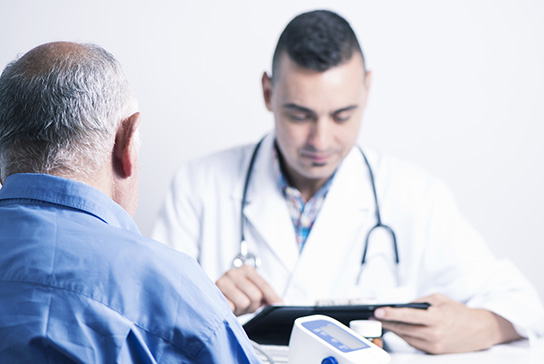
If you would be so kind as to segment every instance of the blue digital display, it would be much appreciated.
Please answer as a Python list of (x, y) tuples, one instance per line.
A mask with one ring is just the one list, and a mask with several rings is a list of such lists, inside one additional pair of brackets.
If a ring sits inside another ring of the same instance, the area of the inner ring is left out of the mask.
[(316, 320), (312, 321), (303, 322), (302, 325), (303, 326), (317, 336), (339, 350), (345, 353), (363, 349), (370, 348), (370, 346), (342, 328), (326, 320)]

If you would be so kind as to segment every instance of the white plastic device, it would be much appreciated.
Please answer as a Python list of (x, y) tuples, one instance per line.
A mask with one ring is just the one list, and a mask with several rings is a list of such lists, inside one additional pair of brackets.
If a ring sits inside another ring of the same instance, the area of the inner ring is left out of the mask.
[(292, 331), (289, 344), (289, 364), (295, 364), (385, 364), (390, 362), (390, 358), (389, 354), (349, 328), (336, 320), (324, 315), (313, 315), (302, 317), (295, 320)]

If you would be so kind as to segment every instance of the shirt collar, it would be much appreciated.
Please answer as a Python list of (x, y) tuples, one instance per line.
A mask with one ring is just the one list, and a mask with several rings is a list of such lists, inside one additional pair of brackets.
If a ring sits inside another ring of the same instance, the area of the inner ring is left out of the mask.
[(8, 177), (0, 191), (0, 202), (15, 199), (23, 199), (40, 201), (75, 209), (92, 215), (110, 225), (133, 231), (139, 233), (139, 229), (130, 215), (123, 208), (102, 192), (84, 183), (56, 176), (41, 174), (15, 174)]

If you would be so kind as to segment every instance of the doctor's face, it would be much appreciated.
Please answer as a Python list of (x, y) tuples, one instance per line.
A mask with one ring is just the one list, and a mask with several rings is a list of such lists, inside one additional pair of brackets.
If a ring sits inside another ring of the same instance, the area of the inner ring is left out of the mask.
[(285, 168), (291, 183), (299, 189), (307, 185), (321, 186), (335, 171), (341, 162), (355, 144), (366, 104), (370, 83), (370, 72), (365, 73), (361, 56), (355, 53), (349, 61), (323, 72), (316, 71), (300, 67), (289, 58), (287, 54), (283, 55), (278, 68), (279, 74), (272, 85), (268, 75), (263, 75), (263, 92), (267, 108), (274, 113), (276, 139), (281, 154), (285, 162)]

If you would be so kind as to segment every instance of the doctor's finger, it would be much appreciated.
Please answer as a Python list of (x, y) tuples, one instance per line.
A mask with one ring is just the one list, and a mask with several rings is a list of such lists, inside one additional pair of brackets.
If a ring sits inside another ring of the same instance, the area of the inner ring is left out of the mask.
[(420, 339), (424, 340), (427, 336), (430, 330), (427, 326), (408, 324), (399, 322), (395, 322), (383, 321), (382, 324), (382, 328), (389, 331), (393, 332), (399, 336), (406, 340), (407, 337)]
[(222, 291), (233, 312), (237, 316), (242, 315), (242, 314), (254, 312), (257, 309), (251, 310), (252, 303), (249, 297), (242, 292), (241, 290), (237, 289), (233, 289), (231, 290), (227, 289)]
[(432, 306), (427, 309), (427, 310), (411, 308), (402, 308), (384, 307), (377, 309), (374, 313), (374, 315), (378, 320), (383, 321), (398, 322), (411, 324), (416, 325), (428, 325), (433, 322), (434, 310)]
[[(264, 300), (263, 288), (266, 289), (267, 283), (261, 278), (253, 267), (247, 266), (243, 266), (237, 269), (230, 269), (223, 277), (233, 283), (240, 292), (244, 294), (247, 298), (238, 297), (238, 301), (235, 303), (237, 307), (237, 313), (240, 309), (244, 313), (248, 313), (253, 312), (261, 306)], [(234, 291), (234, 288), (230, 288)]]
[(267, 304), (282, 304), (283, 302), (281, 298), (270, 285), (267, 281), (254, 270), (248, 272), (247, 277), (258, 287), (262, 295), (262, 303)]
[(451, 299), (446, 296), (442, 294), (431, 294), (431, 295), (419, 298), (413, 301), (416, 302), (426, 302), (431, 304), (431, 306), (439, 306), (446, 303), (451, 301)]
[(265, 301), (263, 292), (261, 287), (256, 284), (250, 279), (241, 279), (235, 282), (239, 290), (243, 292), (249, 299), (249, 305), (245, 308), (246, 312), (253, 312), (257, 310)]
[[(252, 304), (251, 298), (239, 287), (244, 285), (240, 282), (241, 280), (253, 285), (250, 281), (246, 279), (241, 276), (235, 276), (233, 280), (233, 277), (225, 273), (216, 283), (216, 284), (227, 300), (228, 302), (232, 303), (231, 307), (236, 315), (240, 315), (246, 313), (251, 312)], [(234, 307), (233, 309), (232, 304)]]
[(437, 344), (432, 342), (425, 338), (413, 337), (414, 336), (405, 335), (397, 334), (410, 345), (415, 348), (424, 352), (432, 354), (438, 354), (443, 352)]

